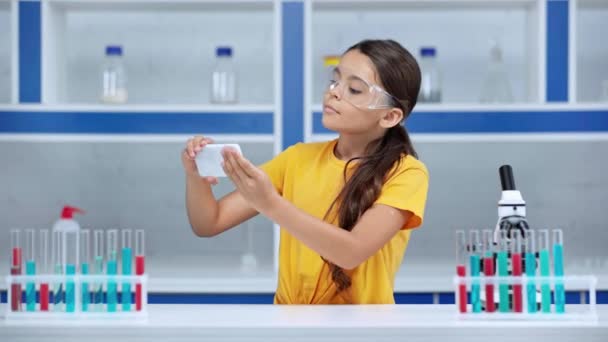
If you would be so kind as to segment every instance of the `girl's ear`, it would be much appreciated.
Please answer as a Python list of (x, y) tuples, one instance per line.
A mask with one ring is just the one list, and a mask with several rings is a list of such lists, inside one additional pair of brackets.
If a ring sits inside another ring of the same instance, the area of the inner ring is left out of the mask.
[(397, 125), (403, 120), (404, 116), (403, 112), (401, 109), (397, 108), (392, 108), (383, 115), (380, 121), (380, 124), (382, 128), (386, 128), (387, 129), (393, 127)]

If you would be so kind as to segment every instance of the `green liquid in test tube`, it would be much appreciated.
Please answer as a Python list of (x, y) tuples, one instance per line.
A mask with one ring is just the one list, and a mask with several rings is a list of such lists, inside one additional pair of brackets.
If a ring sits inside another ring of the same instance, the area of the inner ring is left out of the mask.
[[(549, 277), (550, 275), (549, 233), (549, 230), (540, 230), (538, 235), (540, 266), (540, 273), (541, 277)], [(549, 281), (544, 281), (541, 285), (541, 311), (544, 313), (551, 313), (551, 289)]]
[[(90, 230), (85, 229), (80, 231), (80, 260), (81, 264), (80, 273), (85, 276), (90, 274), (89, 264), (91, 256), (90, 255)], [(89, 310), (90, 296), (90, 286), (87, 281), (83, 280), (81, 283), (81, 295), (82, 311), (84, 312)]]
[[(108, 259), (107, 264), (107, 274), (109, 277), (117, 275), (117, 259), (118, 237), (118, 230), (109, 230), (107, 233), (107, 255)], [(107, 283), (107, 312), (116, 312), (117, 306), (117, 283), (115, 279), (109, 279)]]
[[(498, 277), (509, 277), (508, 262), (509, 241), (507, 231), (500, 231), (498, 246), (500, 247), (497, 253), (497, 259)], [(509, 284), (503, 282), (499, 284), (499, 312), (504, 312), (502, 313), (510, 312)]]
[(527, 279), (526, 291), (527, 303), (527, 309), (528, 313), (533, 313), (537, 312), (536, 289), (536, 284), (534, 280), (536, 276), (536, 254), (535, 231), (530, 230), (526, 232), (527, 236), (525, 240), (525, 272)]
[[(104, 230), (95, 230), (93, 237), (93, 274), (100, 276), (104, 274)], [(93, 289), (93, 305), (95, 311), (104, 311), (103, 294), (103, 282), (97, 281), (92, 285)]]
[[(32, 229), (25, 229), (26, 242), (25, 249), (26, 271), (26, 275), (30, 276), (34, 276), (36, 273), (36, 268), (35, 257), (36, 253), (35, 244), (35, 231)], [(26, 310), (31, 312), (36, 310), (36, 283), (33, 281), (28, 281), (26, 284)]]

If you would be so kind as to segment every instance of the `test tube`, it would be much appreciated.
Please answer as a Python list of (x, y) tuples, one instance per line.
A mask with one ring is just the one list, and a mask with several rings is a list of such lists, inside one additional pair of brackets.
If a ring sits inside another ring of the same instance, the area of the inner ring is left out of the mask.
[[(511, 256), (512, 276), (521, 278), (522, 272), (522, 249), (523, 249), (521, 232), (518, 230), (513, 230), (511, 238)], [(513, 283), (513, 311), (519, 313), (523, 311), (522, 287), (521, 283)]]
[(540, 276), (546, 279), (541, 283), (541, 311), (544, 313), (551, 313), (551, 289), (549, 281), (547, 280), (550, 275), (550, 265), (549, 242), (549, 231), (545, 229), (546, 230), (540, 230), (538, 236), (539, 251), (540, 265)]
[[(21, 275), (22, 271), (22, 250), (20, 238), (21, 232), (19, 229), (14, 229), (10, 231), (11, 247), (11, 255), (10, 259), (11, 275), (16, 276)], [(11, 284), (11, 311), (21, 311), (22, 292), (22, 288), (21, 283), (15, 282)]]
[[(56, 275), (63, 275), (63, 245), (63, 239), (62, 232), (58, 231), (52, 231), (52, 255), (53, 273)], [(64, 311), (64, 307), (63, 304), (64, 300), (63, 295), (63, 281), (59, 280), (54, 282), (52, 292), (53, 307), (53, 311)]]
[[(494, 249), (493, 232), (490, 230), (484, 230), (482, 234), (484, 250), (483, 269), (484, 275), (487, 277), (494, 277), (495, 273), (494, 259), (495, 247)], [(488, 281), (485, 286), (485, 290), (486, 312), (495, 312), (494, 285), (493, 281)]]
[[(498, 276), (503, 279), (509, 276), (508, 263), (508, 259), (509, 243), (508, 234), (507, 230), (501, 230), (499, 236), (497, 258), (497, 262)], [(503, 280), (499, 282), (499, 311), (503, 313), (510, 311), (509, 288), (509, 284)]]
[(107, 284), (107, 308), (108, 312), (115, 312), (117, 304), (117, 285), (116, 281), (113, 276), (117, 276), (117, 260), (118, 238), (118, 233), (117, 229), (107, 230), (107, 274), (109, 278)]
[[(128, 276), (132, 275), (132, 250), (133, 246), (132, 235), (132, 229), (123, 229), (121, 242), (122, 242), (122, 274)], [(131, 297), (131, 285), (129, 281), (124, 281), (122, 285), (122, 295), (121, 299), (123, 311), (130, 311), (132, 298)]]
[(479, 231), (475, 230), (471, 230), (469, 233), (469, 245), (470, 249), (469, 253), (470, 257), (470, 275), (473, 279), (472, 278), (471, 292), (471, 296), (472, 312), (476, 313), (481, 312), (481, 310), (480, 285), (478, 280), (480, 275), (480, 265), (481, 261), (480, 257), (481, 245), (480, 240)]
[[(89, 262), (91, 257), (90, 254), (90, 230), (86, 229), (80, 231), (80, 263), (81, 261), (80, 273), (85, 276), (90, 274)], [(81, 283), (81, 295), (82, 311), (88, 311), (90, 300), (90, 290), (88, 281), (84, 280)]]
[[(36, 250), (35, 241), (36, 243), (35, 234), (35, 230), (31, 229), (26, 229), (25, 232), (26, 243), (25, 246), (25, 267), (27, 276), (36, 276)], [(26, 282), (26, 310), (31, 312), (35, 311), (36, 307), (36, 283), (33, 279)]]
[[(456, 273), (458, 277), (464, 278), (466, 275), (467, 249), (467, 243), (465, 231), (459, 229), (456, 233), (456, 256), (457, 264)], [(459, 283), (458, 286), (458, 297), (457, 297), (459, 309), (460, 313), (466, 313), (467, 309), (467, 292), (465, 283)]]
[[(93, 237), (93, 271), (92, 269), (93, 274), (100, 276), (104, 274), (104, 230), (95, 230)], [(103, 311), (104, 307), (103, 302), (103, 282), (99, 281), (93, 284), (93, 299), (94, 307), (96, 311)]]
[(527, 303), (527, 313), (534, 313), (537, 311), (536, 294), (536, 285), (534, 279), (536, 276), (536, 256), (535, 231), (531, 230), (526, 232), (527, 237), (524, 241), (525, 251), (525, 272), (527, 279), (526, 291)]
[(66, 262), (65, 268), (66, 280), (65, 294), (66, 312), (74, 312), (76, 308), (76, 298), (74, 277), (76, 273), (76, 268), (78, 264), (78, 244), (79, 236), (72, 232), (62, 232), (65, 245), (64, 247), (64, 254)]
[[(140, 276), (144, 274), (145, 270), (145, 239), (144, 230), (135, 230), (135, 261), (136, 275)], [(136, 287), (135, 301), (136, 303), (136, 311), (142, 311), (142, 283), (138, 280)], [(465, 303), (466, 306), (466, 300)]]
[[(47, 229), (40, 230), (39, 257), (39, 272), (42, 274), (51, 274), (50, 263), (49, 236), (49, 230)], [(47, 281), (42, 281), (40, 285), (39, 299), (41, 311), (48, 311), (49, 307), (49, 285)]]
[(565, 313), (565, 292), (563, 280), (564, 279), (560, 279), (564, 276), (563, 253), (563, 231), (560, 229), (554, 229), (553, 232), (553, 254), (554, 276), (556, 277), (555, 290), (555, 313)]

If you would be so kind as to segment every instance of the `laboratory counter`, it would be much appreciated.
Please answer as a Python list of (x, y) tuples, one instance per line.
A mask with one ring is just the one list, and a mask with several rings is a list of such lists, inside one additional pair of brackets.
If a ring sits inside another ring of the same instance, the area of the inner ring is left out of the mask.
[(0, 341), (88, 341), (240, 341), (350, 341), (468, 341), (498, 342), (503, 341), (608, 341), (608, 305), (598, 305), (598, 321), (464, 321), (455, 316), (455, 305), (368, 305), (346, 306), (291, 306), (269, 305), (158, 305), (148, 305), (148, 317), (146, 321), (76, 319), (69, 321), (25, 321), (5, 320), (6, 305), (0, 305)]

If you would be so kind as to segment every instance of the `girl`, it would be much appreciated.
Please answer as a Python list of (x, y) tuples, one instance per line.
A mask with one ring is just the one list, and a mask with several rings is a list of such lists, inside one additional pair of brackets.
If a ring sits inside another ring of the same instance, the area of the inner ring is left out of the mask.
[(290, 147), (259, 168), (234, 151), (223, 150), (223, 168), (237, 189), (218, 201), (213, 196), (210, 185), (218, 183), (216, 178), (198, 176), (194, 158), (211, 140), (200, 136), (190, 139), (181, 155), (187, 178), (186, 203), (189, 220), (194, 234), (204, 237), (215, 236), (261, 213), (281, 226), (278, 287), (273, 301), (278, 304), (381, 304), (394, 303), (393, 288), (395, 275), (400, 266), (412, 229), (421, 225), (428, 191), (428, 173), (426, 167), (418, 160), (410, 139), (402, 123), (410, 114), (416, 103), (421, 81), (420, 70), (414, 57), (397, 42), (390, 40), (365, 40), (351, 47), (342, 55), (340, 63), (333, 71), (323, 102), (323, 126), (339, 133), (339, 138), (330, 142), (298, 144)]

